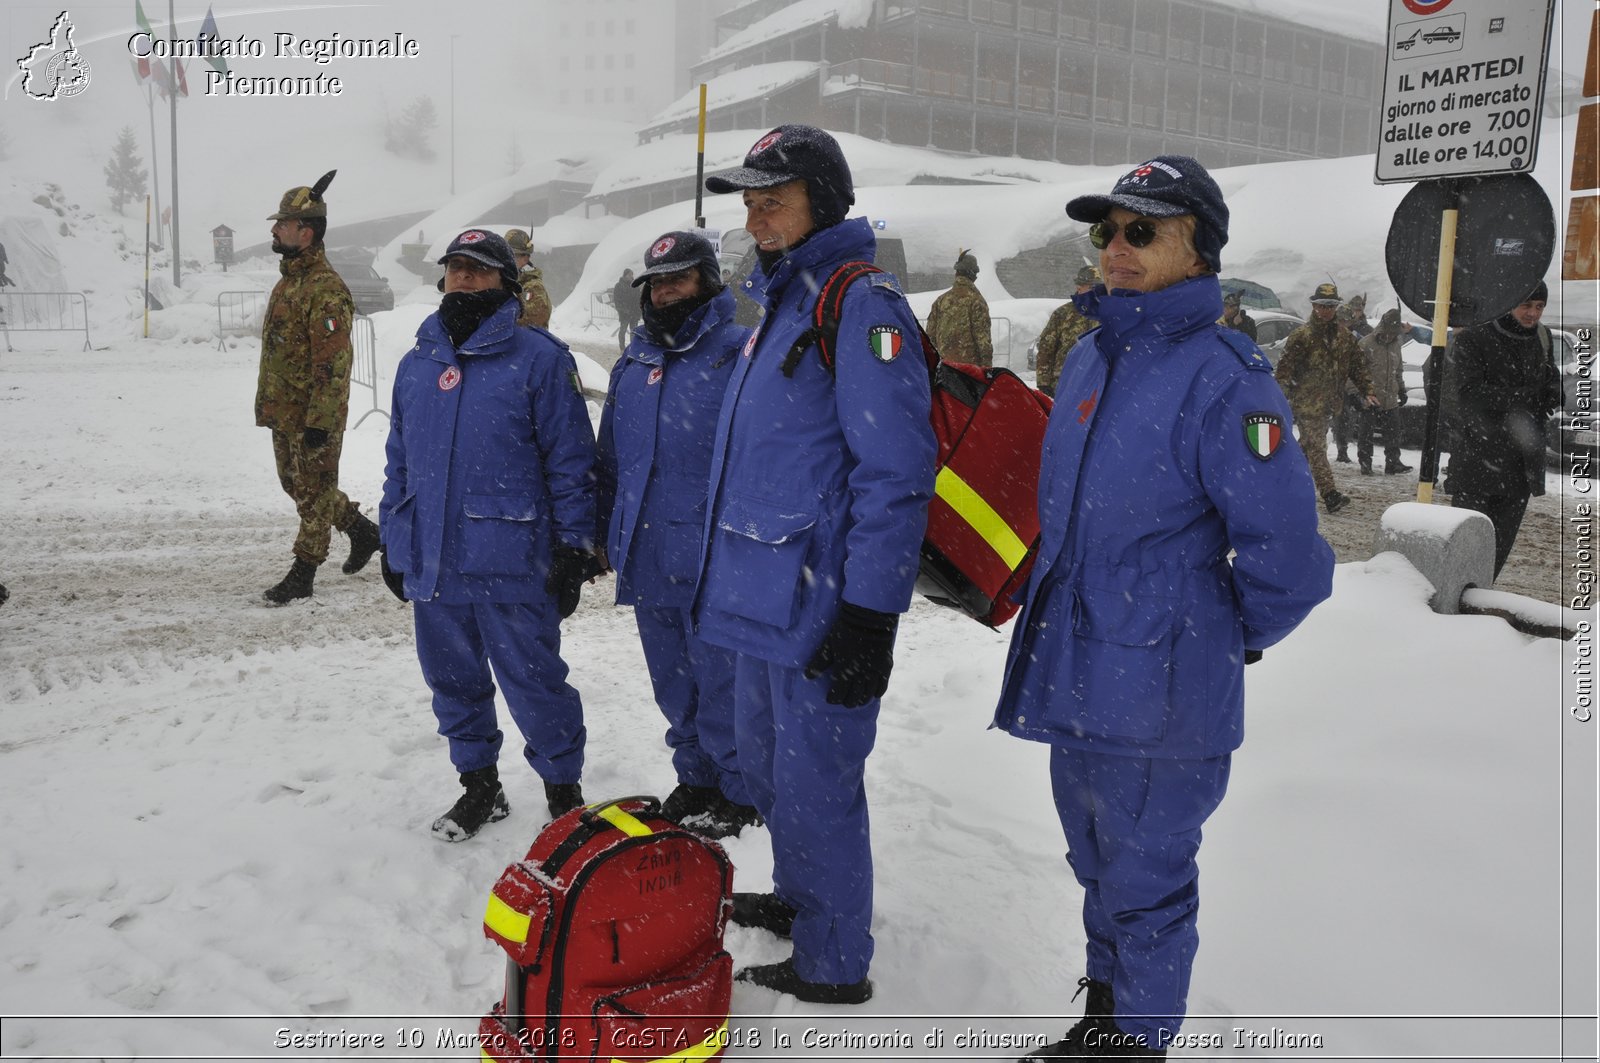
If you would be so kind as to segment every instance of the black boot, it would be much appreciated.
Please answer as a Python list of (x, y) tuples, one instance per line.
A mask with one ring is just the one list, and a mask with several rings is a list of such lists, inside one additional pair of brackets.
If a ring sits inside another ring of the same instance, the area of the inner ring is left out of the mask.
[(680, 782), (661, 804), (661, 816), (680, 823), (687, 817), (701, 814), (713, 808), (720, 795), (720, 791), (714, 786), (698, 786)]
[(1413, 467), (1398, 459), (1386, 461), (1384, 472), (1386, 475), (1401, 474), (1412, 471)]
[(1370, 459), (1365, 459), (1360, 462), (1360, 474), (1369, 476), (1374, 474), (1373, 466)]
[(1347, 448), (1341, 447), (1338, 451), (1336, 458), (1336, 461), (1340, 463), (1351, 463), (1351, 459), (1348, 454)]
[(1324, 494), (1323, 499), (1327, 512), (1331, 515), (1348, 505), (1350, 498), (1335, 489)]
[(870, 1000), (873, 992), (872, 982), (867, 977), (853, 983), (823, 983), (804, 980), (795, 971), (792, 958), (779, 963), (742, 968), (735, 975), (735, 981), (751, 983), (793, 996), (802, 1001), (821, 1004), (846, 1005), (862, 1004)]
[[(1020, 1063), (1061, 1060), (1073, 1060), (1092, 1054), (1086, 1044), (1090, 1031), (1096, 1031), (1103, 1037), (1115, 1033), (1116, 1028), (1111, 1017), (1114, 1011), (1113, 991), (1110, 984), (1081, 977), (1078, 981), (1078, 992), (1074, 994), (1073, 999), (1087, 990), (1087, 994), (1083, 1018), (1067, 1031), (1063, 1039), (1048, 1045), (1023, 1058)], [(1098, 1043), (1100, 1036), (1092, 1040)]]
[(797, 910), (772, 893), (737, 893), (733, 894), (733, 909), (730, 918), (735, 925), (764, 929), (780, 937), (790, 937)]
[(285, 604), (292, 600), (313, 597), (313, 583), (318, 564), (296, 558), (290, 570), (280, 582), (264, 592), (262, 596), (268, 602), (279, 605)]
[(760, 825), (762, 821), (760, 814), (753, 806), (736, 803), (728, 799), (718, 791), (710, 807), (696, 814), (683, 817), (680, 821), (683, 826), (707, 838), (720, 839), (739, 836), (745, 826)]
[(498, 777), (496, 765), (490, 766), (459, 775), (464, 792), (448, 812), (434, 821), (431, 828), (433, 835), (443, 841), (455, 842), (473, 837), (485, 824), (505, 819), (509, 814), (509, 807)]
[(580, 783), (555, 783), (545, 782), (544, 786), (549, 810), (553, 819), (583, 805), (584, 801)]
[(357, 510), (354, 521), (345, 531), (350, 541), (350, 555), (341, 567), (344, 574), (355, 574), (365, 567), (380, 545), (379, 530), (377, 525), (363, 515)]

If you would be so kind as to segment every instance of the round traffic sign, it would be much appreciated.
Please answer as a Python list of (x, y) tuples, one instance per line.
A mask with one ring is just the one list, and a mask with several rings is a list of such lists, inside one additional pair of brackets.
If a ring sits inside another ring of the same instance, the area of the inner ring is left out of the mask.
[(1407, 193), (1396, 210), (1386, 241), (1386, 264), (1392, 286), (1402, 302), (1422, 319), (1432, 322), (1444, 209), (1458, 208), (1449, 326), (1464, 327), (1490, 321), (1514, 308), (1543, 278), (1552, 260), (1555, 236), (1554, 213), (1549, 199), (1532, 175), (1518, 173), (1421, 181)]

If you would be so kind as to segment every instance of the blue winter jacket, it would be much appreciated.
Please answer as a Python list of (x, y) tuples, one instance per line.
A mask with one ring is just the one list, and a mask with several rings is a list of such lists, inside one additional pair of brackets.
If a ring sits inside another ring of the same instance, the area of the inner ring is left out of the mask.
[(1264, 356), (1244, 334), (1217, 326), (1221, 293), (1216, 278), (1205, 275), (1148, 294), (1100, 287), (1075, 299), (1080, 310), (1101, 323), (1078, 342), (1065, 362), (1044, 444), (1039, 495), (1043, 539), (1012, 638), (995, 724), (1021, 737), (1078, 749), (1146, 756), (1211, 758), (1236, 749), (1243, 739), (1243, 649), (1265, 649), (1288, 635), (1331, 590), (1333, 553), (1317, 532), (1316, 493), (1302, 452), (1292, 437), (1290, 411)]
[(876, 275), (852, 284), (843, 304), (834, 373), (811, 347), (788, 378), (780, 370), (791, 344), (810, 324), (817, 292), (835, 267), (849, 260), (872, 260), (876, 243), (867, 220), (853, 219), (817, 232), (778, 261), (770, 277), (758, 268), (752, 290), (767, 309), (761, 324), (736, 361), (719, 420), (711, 467), (711, 508), (696, 615), (700, 635), (708, 641), (783, 666), (796, 667), (808, 660), (838, 612), (841, 599), (883, 613), (901, 613), (909, 606), (934, 480), (936, 445), (929, 422), (930, 387), (915, 318), (892, 276)]
[(591, 548), (595, 529), (593, 466), (594, 439), (573, 358), (565, 344), (544, 330), (516, 326), (520, 303), (511, 299), (490, 315), (459, 349), (453, 347), (435, 312), (420, 325), (415, 346), (401, 359), (394, 382), (380, 529), (389, 566), (405, 575), (406, 594), (413, 601), (437, 600), (447, 604), (541, 601), (554, 544)]
[(617, 577), (617, 604), (689, 608), (699, 568), (713, 440), (727, 382), (750, 330), (734, 323), (735, 296), (728, 288), (689, 314), (674, 348), (665, 348), (654, 340), (645, 324), (635, 327), (628, 349), (613, 368), (599, 428), (597, 469), (599, 533)]

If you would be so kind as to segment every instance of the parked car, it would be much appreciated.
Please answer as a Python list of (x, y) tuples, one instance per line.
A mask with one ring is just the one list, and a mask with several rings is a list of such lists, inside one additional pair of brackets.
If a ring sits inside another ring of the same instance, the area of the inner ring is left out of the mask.
[(371, 257), (363, 252), (350, 250), (331, 250), (327, 253), (330, 264), (345, 282), (351, 293), (358, 314), (369, 315), (376, 312), (393, 310), (395, 305), (394, 293), (386, 278), (378, 274), (372, 264)]

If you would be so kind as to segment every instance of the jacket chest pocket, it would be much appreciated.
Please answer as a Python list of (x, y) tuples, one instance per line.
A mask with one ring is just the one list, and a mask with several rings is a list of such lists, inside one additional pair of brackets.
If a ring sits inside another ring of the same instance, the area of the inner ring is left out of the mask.
[(457, 569), (463, 574), (484, 575), (526, 575), (533, 571), (537, 548), (547, 536), (545, 516), (536, 502), (526, 497), (483, 495), (468, 495), (463, 497), (463, 516)]
[(1074, 590), (1072, 653), (1061, 656), (1070, 674), (1055, 676), (1056, 691), (1070, 690), (1072, 696), (1063, 700), (1069, 717), (1065, 722), (1074, 730), (1087, 735), (1144, 741), (1161, 740), (1167, 729), (1173, 661), (1177, 603), (1176, 599), (1080, 586)]
[(714, 529), (716, 578), (708, 603), (719, 610), (786, 630), (793, 624), (806, 590), (802, 576), (818, 518), (816, 513), (748, 497), (730, 496), (722, 507)]

